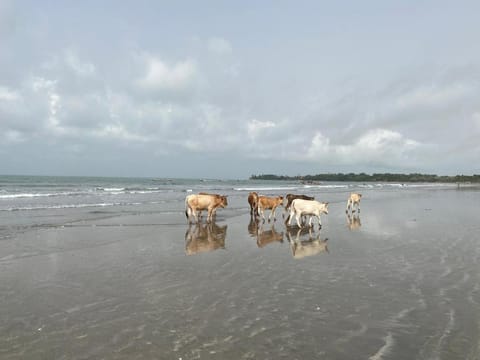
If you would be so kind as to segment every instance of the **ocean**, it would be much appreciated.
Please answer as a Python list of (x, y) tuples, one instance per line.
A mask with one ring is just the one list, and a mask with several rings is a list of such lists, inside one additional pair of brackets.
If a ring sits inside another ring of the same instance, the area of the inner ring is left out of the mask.
[(285, 195), (289, 193), (306, 193), (321, 199), (337, 198), (339, 202), (344, 201), (345, 193), (353, 191), (363, 192), (372, 190), (386, 192), (394, 190), (437, 189), (447, 189), (456, 188), (455, 184), (360, 183), (330, 182), (304, 184), (300, 182), (284, 181), (242, 180), (146, 178), (42, 176), (4, 176), (0, 177), (0, 237), (8, 235), (19, 230), (42, 226), (55, 226), (96, 217), (101, 213), (107, 216), (115, 216), (123, 213), (168, 212), (184, 212), (184, 199), (189, 193), (206, 192), (219, 193), (229, 196), (235, 206), (229, 206), (229, 210), (243, 210), (247, 207), (246, 198), (251, 190), (266, 195)]

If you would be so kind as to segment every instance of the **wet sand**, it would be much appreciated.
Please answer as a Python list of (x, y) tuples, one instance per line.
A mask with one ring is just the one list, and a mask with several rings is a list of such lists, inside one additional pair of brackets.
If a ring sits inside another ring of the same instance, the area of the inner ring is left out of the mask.
[(344, 194), (330, 195), (330, 213), (322, 217), (323, 227), (311, 232), (285, 226), (279, 211), (274, 225), (266, 223), (258, 227), (250, 221), (245, 197), (232, 198), (227, 209), (218, 210), (216, 225), (188, 226), (183, 213), (183, 204), (169, 204), (169, 211), (151, 211), (112, 217), (99, 215), (90, 219), (56, 226), (34, 228), (0, 240), (0, 359), (371, 359), (479, 359), (480, 355), (480, 260), (478, 209), (480, 192), (472, 190), (420, 190), (407, 192), (365, 192), (359, 216), (349, 220), (345, 213)]

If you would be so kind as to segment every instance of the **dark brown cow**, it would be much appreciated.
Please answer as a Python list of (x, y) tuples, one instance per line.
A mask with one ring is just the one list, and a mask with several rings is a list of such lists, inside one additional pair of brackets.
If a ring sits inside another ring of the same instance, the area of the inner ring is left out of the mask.
[(252, 217), (257, 216), (259, 215), (258, 210), (258, 193), (256, 192), (250, 192), (248, 196), (248, 202), (250, 206), (250, 216)]
[(286, 207), (285, 205), (285, 210), (287, 210), (290, 208), (291, 204), (294, 199), (313, 200), (314, 200), (314, 197), (301, 194), (287, 194), (285, 198), (286, 198), (287, 202)]
[(214, 215), (219, 207), (224, 208), (228, 205), (227, 197), (223, 195), (203, 193), (201, 194), (192, 194), (187, 196), (185, 200), (185, 205), (186, 209), (185, 212), (187, 219), (190, 224), (190, 219), (192, 215), (198, 223), (198, 213), (204, 210), (208, 210), (207, 222), (211, 222)]
[(185, 235), (186, 246), (185, 250), (187, 255), (190, 255), (199, 253), (212, 251), (225, 248), (225, 241), (227, 225), (219, 226), (214, 223), (210, 223), (204, 224), (198, 223), (195, 225), (190, 225)]

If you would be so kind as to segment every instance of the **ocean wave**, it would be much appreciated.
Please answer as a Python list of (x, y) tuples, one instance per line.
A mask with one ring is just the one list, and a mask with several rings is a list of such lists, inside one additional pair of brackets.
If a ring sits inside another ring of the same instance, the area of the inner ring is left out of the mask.
[(4, 194), (0, 194), (0, 200), (3, 199), (9, 199), (26, 198), (47, 197), (63, 196), (67, 196), (84, 195), (84, 193), (78, 192), (59, 192), (55, 193), (16, 193)]
[(143, 205), (139, 202), (113, 202), (111, 203), (103, 203), (81, 204), (72, 204), (50, 205), (27, 206), (19, 207), (12, 207), (5, 209), (0, 209), (0, 211), (25, 211), (36, 210), (59, 209), (79, 208), (94, 207), (101, 207), (120, 206)]
[(291, 186), (293, 187), (249, 187), (233, 188), (234, 191), (269, 191), (292, 190), (296, 190), (300, 188), (301, 187), (295, 186)]

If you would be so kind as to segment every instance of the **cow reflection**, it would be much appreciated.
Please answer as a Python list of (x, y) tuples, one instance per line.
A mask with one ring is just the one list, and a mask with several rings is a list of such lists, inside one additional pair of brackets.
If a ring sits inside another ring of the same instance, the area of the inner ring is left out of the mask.
[(351, 214), (347, 213), (347, 225), (350, 231), (351, 230), (356, 230), (360, 228), (361, 227), (361, 223), (359, 214)]
[(213, 222), (204, 224), (198, 223), (194, 225), (190, 225), (187, 230), (185, 235), (186, 249), (186, 254), (191, 255), (204, 252), (208, 252), (220, 249), (225, 249), (225, 241), (227, 229), (227, 225), (219, 226)]
[[(295, 259), (299, 259), (310, 256), (316, 255), (323, 252), (329, 252), (327, 244), (328, 239), (322, 240), (320, 237), (320, 231), (316, 232), (316, 234), (312, 228), (302, 228), (295, 227), (287, 229), (287, 234), (291, 249), (292, 255)], [(304, 235), (309, 235), (307, 240), (304, 239), (308, 236)]]
[(258, 248), (262, 248), (271, 243), (279, 242), (283, 244), (284, 232), (279, 232), (275, 230), (275, 226), (272, 224), (270, 228), (265, 230), (262, 222), (261, 224), (258, 219), (254, 219), (252, 218), (249, 223), (248, 228), (249, 233), (252, 237), (256, 238)]

